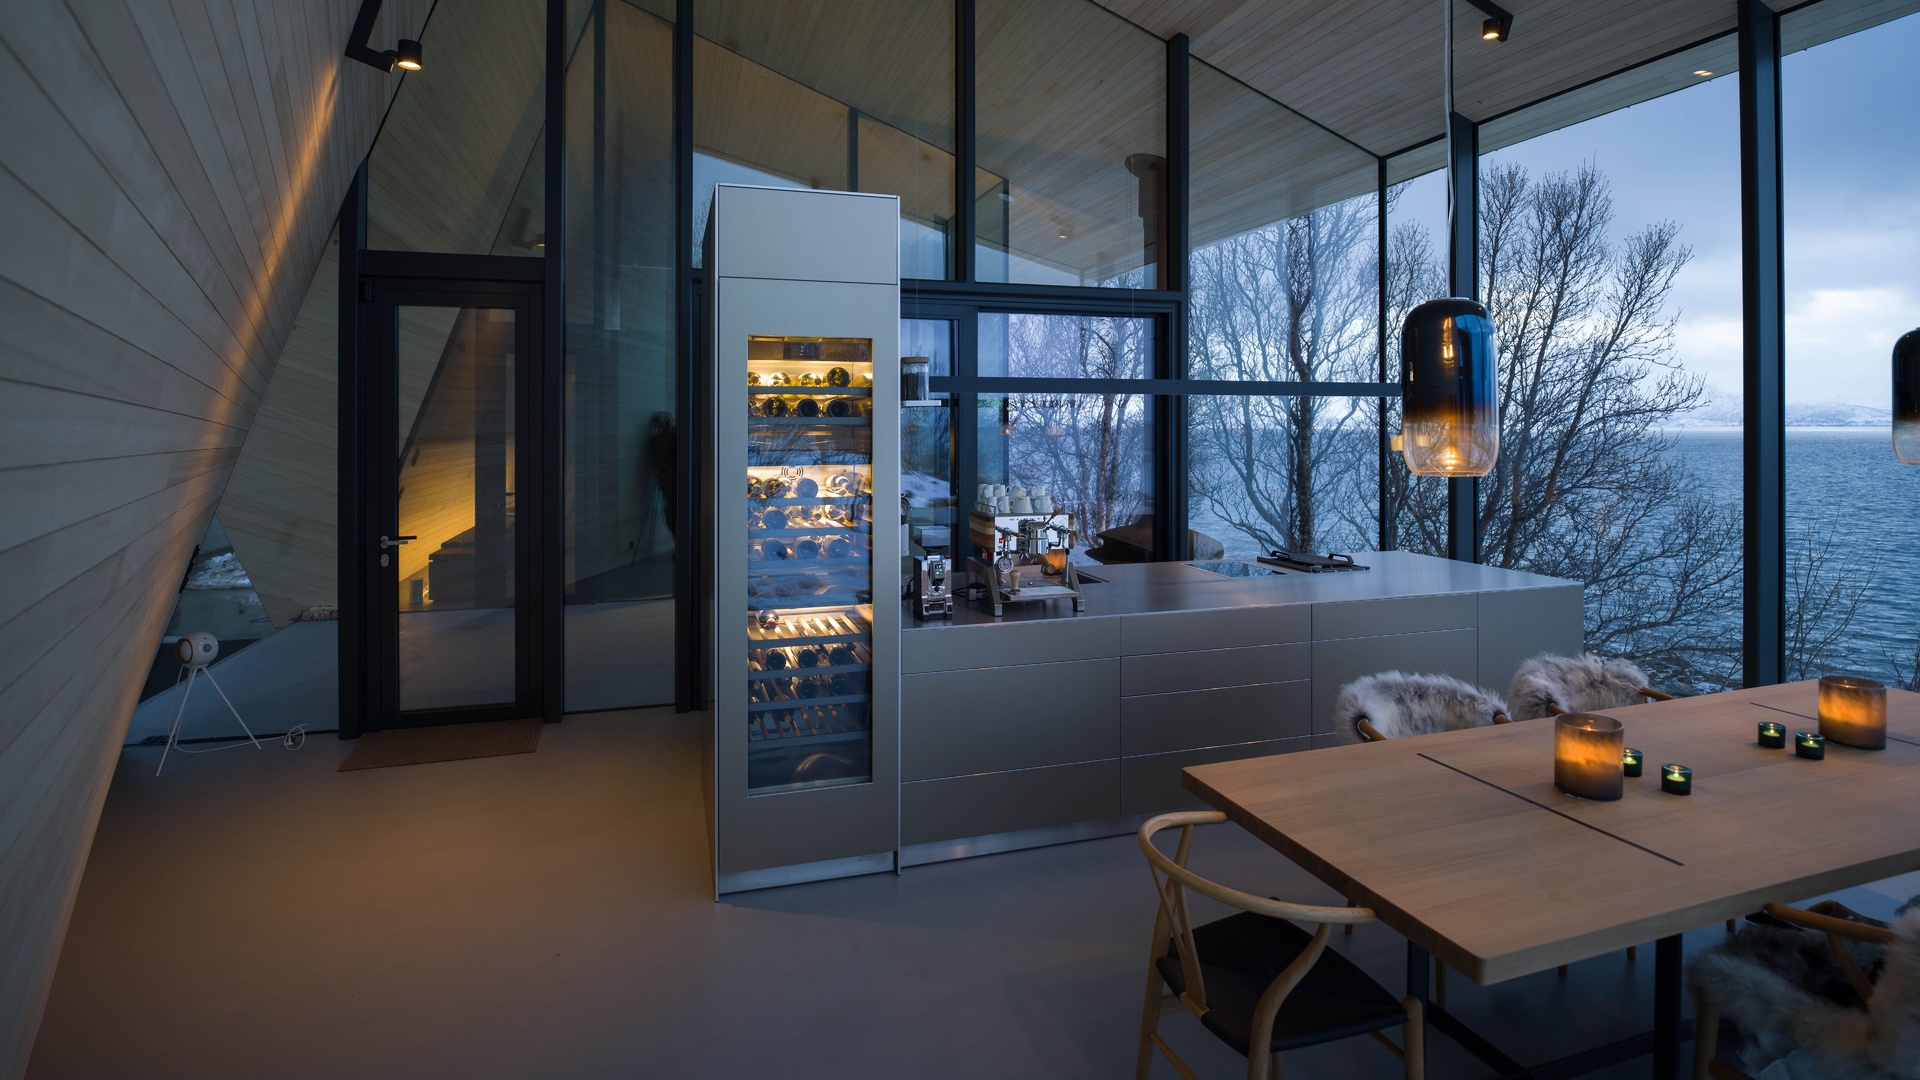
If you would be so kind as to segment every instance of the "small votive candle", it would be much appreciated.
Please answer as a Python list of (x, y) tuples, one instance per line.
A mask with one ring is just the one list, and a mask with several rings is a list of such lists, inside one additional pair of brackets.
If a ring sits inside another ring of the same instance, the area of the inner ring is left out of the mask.
[(1771, 721), (1760, 721), (1758, 725), (1758, 742), (1760, 746), (1768, 748), (1781, 749), (1785, 748), (1786, 730), (1783, 724)]
[(1596, 801), (1618, 801), (1623, 796), (1624, 726), (1616, 719), (1596, 714), (1570, 713), (1555, 717), (1554, 758), (1555, 786), (1568, 795)]
[(1681, 764), (1666, 763), (1661, 766), (1661, 787), (1664, 792), (1677, 795), (1690, 795), (1692, 786), (1691, 769)]
[(1819, 732), (1825, 739), (1861, 749), (1884, 749), (1886, 745), (1886, 687), (1881, 683), (1870, 679), (1829, 675), (1819, 679), (1818, 708)]
[(1795, 747), (1798, 757), (1814, 760), (1820, 760), (1824, 758), (1825, 750), (1825, 738), (1817, 732), (1796, 732), (1795, 737)]
[(1624, 749), (1622, 758), (1624, 777), (1642, 777), (1644, 757), (1641, 750), (1629, 747)]

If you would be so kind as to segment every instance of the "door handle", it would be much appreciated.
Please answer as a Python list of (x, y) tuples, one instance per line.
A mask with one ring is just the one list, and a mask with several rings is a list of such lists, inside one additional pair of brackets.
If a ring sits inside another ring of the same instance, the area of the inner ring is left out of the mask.
[(418, 537), (412, 535), (389, 537), (382, 535), (380, 539), (380, 547), (382, 551), (394, 547), (403, 546)]

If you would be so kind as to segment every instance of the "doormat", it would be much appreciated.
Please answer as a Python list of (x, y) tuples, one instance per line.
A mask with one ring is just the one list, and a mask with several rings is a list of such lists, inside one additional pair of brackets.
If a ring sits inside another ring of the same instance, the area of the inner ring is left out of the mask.
[(359, 738), (338, 771), (352, 771), (428, 763), (531, 753), (537, 749), (542, 723), (538, 718), (506, 721), (454, 724), (368, 733)]

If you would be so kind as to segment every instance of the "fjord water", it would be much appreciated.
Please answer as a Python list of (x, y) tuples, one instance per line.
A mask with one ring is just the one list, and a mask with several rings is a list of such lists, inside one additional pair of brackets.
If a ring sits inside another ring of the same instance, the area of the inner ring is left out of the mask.
[[(1831, 559), (1822, 570), (1828, 577), (1855, 568), (1867, 586), (1849, 628), (1833, 649), (1837, 669), (1887, 680), (1912, 664), (1920, 625), (1920, 467), (1902, 465), (1893, 455), (1887, 428), (1877, 427), (1789, 428), (1785, 441), (1787, 538), (1790, 557), (1806, 543), (1809, 528), (1817, 537), (1832, 529)], [(1687, 429), (1670, 432), (1671, 450), (1699, 482), (1703, 493), (1728, 506), (1741, 505), (1741, 433), (1736, 429)], [(1733, 625), (1726, 632), (1737, 636), (1740, 627)]]

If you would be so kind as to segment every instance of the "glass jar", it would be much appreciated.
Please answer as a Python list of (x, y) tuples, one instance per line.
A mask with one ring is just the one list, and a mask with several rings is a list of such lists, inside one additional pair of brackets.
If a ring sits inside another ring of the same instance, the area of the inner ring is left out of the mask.
[(931, 358), (924, 356), (903, 356), (901, 360), (901, 401), (906, 402), (926, 401), (931, 398), (930, 383), (930, 372)]

